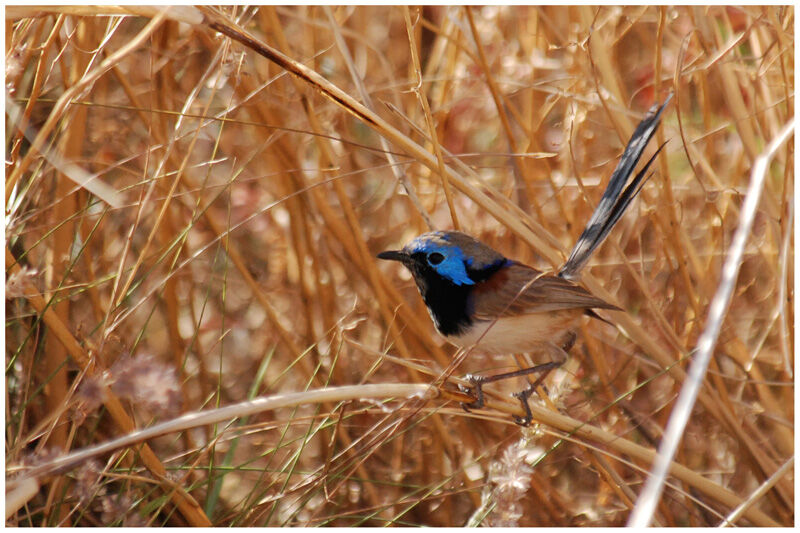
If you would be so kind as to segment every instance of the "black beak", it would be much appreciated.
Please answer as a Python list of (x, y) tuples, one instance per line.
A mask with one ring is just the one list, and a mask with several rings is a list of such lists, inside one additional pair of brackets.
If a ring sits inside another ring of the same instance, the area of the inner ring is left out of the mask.
[(405, 262), (408, 258), (408, 254), (401, 250), (390, 250), (379, 253), (377, 256), (377, 258), (388, 260), (392, 260), (396, 261)]

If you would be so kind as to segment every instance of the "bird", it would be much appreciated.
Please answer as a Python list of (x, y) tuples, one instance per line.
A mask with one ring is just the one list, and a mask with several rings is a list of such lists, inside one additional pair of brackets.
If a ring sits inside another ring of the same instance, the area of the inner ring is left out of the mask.
[(563, 363), (577, 336), (576, 331), (584, 315), (602, 319), (594, 310), (622, 310), (596, 296), (578, 283), (579, 273), (644, 185), (649, 168), (664, 145), (660, 146), (640, 171), (628, 182), (641, 156), (660, 123), (661, 115), (672, 97), (671, 93), (661, 105), (654, 105), (636, 128), (627, 145), (601, 199), (563, 266), (555, 272), (544, 272), (509, 258), (474, 237), (460, 231), (433, 231), (418, 236), (401, 249), (383, 251), (376, 256), (380, 259), (398, 261), (410, 271), (437, 330), (449, 342), (460, 348), (475, 348), (488, 355), (500, 355), (545, 350), (555, 354), (554, 360), (530, 368), (493, 376), (467, 375), (475, 401), (462, 405), (467, 409), (483, 407), (482, 384), (515, 376), (537, 373), (543, 374), (533, 385), (515, 395), (522, 403), (525, 416), (513, 418), (520, 425), (528, 425), (532, 419), (527, 399), (549, 371)]

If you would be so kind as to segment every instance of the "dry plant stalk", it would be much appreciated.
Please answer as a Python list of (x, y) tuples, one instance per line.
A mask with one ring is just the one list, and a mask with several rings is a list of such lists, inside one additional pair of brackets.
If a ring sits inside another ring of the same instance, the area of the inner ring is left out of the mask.
[[(8, 484), (65, 453), (91, 448), (131, 431), (262, 396), (355, 386), (347, 398), (329, 396), (200, 426), (186, 426), (133, 447), (114, 448), (71, 471), (51, 473), (34, 484), (18, 483), (21, 507), (7, 517), (7, 525), (423, 525), (618, 526), (627, 523), (716, 291), (753, 162), (794, 116), (794, 7), (338, 7), (115, 8), (83, 7), (8, 9), (6, 47), (6, 459)], [(587, 321), (568, 365), (547, 382), (547, 396), (533, 406), (539, 426), (521, 431), (508, 422), (515, 382), (491, 390), (489, 408), (467, 415), (449, 396), (389, 404), (357, 395), (358, 386), (431, 384), (450, 366), (449, 388), (466, 372), (510, 370), (517, 362), (471, 354), (455, 369), (453, 348), (438, 339), (409, 277), (373, 256), (430, 229), (460, 227), (510, 256), (539, 267), (557, 267), (584, 226), (640, 114), (671, 90), (676, 94), (656, 141), (670, 140), (647, 187), (589, 265), (582, 281), (592, 292), (626, 310), (606, 315), (612, 325)], [(794, 156), (792, 142), (778, 150), (770, 167), (720, 338), (653, 522), (662, 525), (791, 525), (794, 519), (793, 454), (793, 248)]]

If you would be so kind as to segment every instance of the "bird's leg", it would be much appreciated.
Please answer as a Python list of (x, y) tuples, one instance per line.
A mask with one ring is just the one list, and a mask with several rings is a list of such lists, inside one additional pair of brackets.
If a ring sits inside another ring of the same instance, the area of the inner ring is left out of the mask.
[(481, 409), (484, 405), (484, 394), (482, 388), (484, 384), (527, 375), (541, 373), (535, 382), (522, 391), (513, 394), (521, 403), (526, 414), (522, 417), (514, 416), (514, 420), (518, 425), (526, 426), (530, 424), (532, 416), (528, 403), (528, 399), (549, 374), (550, 371), (562, 365), (568, 357), (567, 353), (575, 343), (577, 336), (575, 332), (570, 332), (561, 347), (548, 343), (549, 348), (553, 351), (556, 360), (531, 367), (510, 372), (487, 376), (468, 374), (463, 378), (470, 382), (471, 387), (459, 386), (460, 390), (471, 394), (476, 398), (473, 402), (461, 404), (462, 408), (468, 412), (472, 409)]
[(559, 362), (551, 362), (538, 365), (532, 367), (490, 376), (484, 376), (469, 374), (464, 378), (471, 383), (471, 387), (460, 387), (462, 391), (475, 395), (475, 401), (461, 404), (465, 410), (476, 409), (483, 407), (484, 403), (484, 396), (482, 388), (484, 384), (527, 375), (543, 372), (543, 376), (537, 379), (535, 383), (537, 387), (549, 371), (561, 365), (563, 361)]
[(525, 427), (529, 426), (532, 420), (532, 413), (528, 401), (529, 398), (548, 375), (551, 370), (563, 364), (563, 362), (552, 362), (547, 364), (552, 366), (546, 369), (542, 373), (533, 384), (521, 391), (512, 394), (518, 399), (519, 399), (525, 413), (523, 417), (513, 415), (514, 422)]
[(528, 401), (530, 397), (549, 374), (551, 370), (560, 366), (565, 362), (568, 356), (567, 352), (574, 344), (577, 336), (574, 332), (570, 332), (567, 338), (560, 348), (550, 342), (548, 345), (553, 351), (558, 360), (541, 365), (537, 365), (534, 369), (541, 369), (542, 373), (533, 384), (521, 391), (514, 393), (513, 396), (520, 400), (525, 414), (523, 417), (513, 416), (515, 423), (526, 427), (532, 422), (532, 415)]
[(486, 382), (484, 377), (479, 375), (468, 374), (463, 378), (470, 382), (471, 386), (459, 385), (459, 389), (464, 392), (473, 396), (475, 400), (469, 403), (462, 403), (460, 404), (463, 409), (468, 412), (472, 409), (481, 409), (484, 405), (484, 396), (482, 388), (482, 384)]

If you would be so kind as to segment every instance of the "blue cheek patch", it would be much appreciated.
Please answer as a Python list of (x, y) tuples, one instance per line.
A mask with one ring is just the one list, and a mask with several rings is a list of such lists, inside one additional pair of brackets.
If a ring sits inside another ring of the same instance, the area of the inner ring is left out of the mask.
[(458, 257), (454, 256), (449, 256), (440, 264), (433, 267), (437, 272), (457, 285), (474, 285), (475, 282), (468, 276), (460, 250), (458, 250)]
[(442, 262), (437, 265), (430, 265), (436, 272), (456, 285), (460, 286), (465, 285), (474, 285), (475, 283), (468, 275), (466, 270), (465, 263), (472, 264), (471, 258), (465, 260), (464, 254), (460, 248), (453, 246), (438, 245), (430, 242), (415, 242), (410, 243), (409, 248), (412, 253), (421, 252), (428, 254), (434, 252), (441, 253), (445, 258)]

